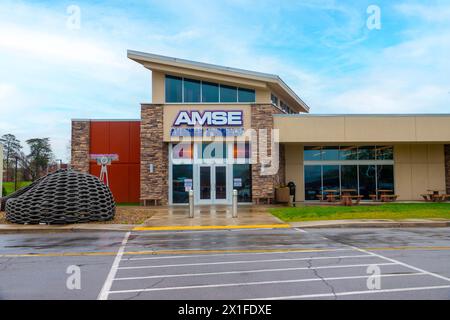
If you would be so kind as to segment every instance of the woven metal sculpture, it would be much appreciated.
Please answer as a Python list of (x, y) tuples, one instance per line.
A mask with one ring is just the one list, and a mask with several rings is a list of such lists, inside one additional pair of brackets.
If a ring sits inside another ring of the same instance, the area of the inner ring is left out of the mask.
[(60, 170), (36, 181), (31, 185), (13, 194), (6, 198), (6, 219), (11, 222), (21, 224), (60, 224), (79, 223), (99, 221), (107, 221), (113, 219), (115, 214), (115, 205), (112, 193), (109, 188), (96, 177), (91, 175), (77, 172), (70, 170)]

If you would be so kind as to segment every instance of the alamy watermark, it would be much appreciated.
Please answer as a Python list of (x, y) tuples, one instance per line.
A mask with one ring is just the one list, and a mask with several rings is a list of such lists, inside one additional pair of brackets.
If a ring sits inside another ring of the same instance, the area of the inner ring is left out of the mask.
[(69, 290), (81, 290), (81, 269), (79, 266), (75, 265), (71, 265), (67, 267), (66, 272), (69, 276), (67, 277), (66, 284), (66, 288)]
[(381, 30), (382, 25), (381, 20), (381, 8), (377, 5), (369, 5), (366, 11), (369, 16), (368, 17), (366, 23), (367, 28), (370, 30)]
[(81, 8), (77, 5), (71, 5), (66, 8), (66, 12), (68, 16), (66, 22), (66, 27), (70, 30), (79, 30), (81, 27)]

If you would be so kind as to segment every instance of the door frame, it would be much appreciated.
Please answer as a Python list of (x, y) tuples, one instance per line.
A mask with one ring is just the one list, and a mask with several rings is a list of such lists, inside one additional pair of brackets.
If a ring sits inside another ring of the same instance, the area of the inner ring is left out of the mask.
[[(232, 166), (225, 164), (200, 164), (193, 166), (195, 167), (194, 174), (194, 190), (200, 190), (200, 168), (205, 167), (210, 169), (211, 199), (200, 199), (200, 192), (195, 192), (195, 203), (199, 205), (211, 205), (230, 204), (231, 200), (231, 175), (230, 177)], [(226, 199), (216, 199), (216, 167), (224, 167), (226, 171)]]

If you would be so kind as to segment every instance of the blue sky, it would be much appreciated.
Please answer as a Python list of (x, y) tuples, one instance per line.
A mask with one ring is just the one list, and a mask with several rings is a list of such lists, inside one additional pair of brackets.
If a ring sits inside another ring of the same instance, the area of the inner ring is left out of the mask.
[[(0, 134), (14, 133), (23, 141), (32, 137), (50, 137), (57, 157), (67, 160), (70, 137), (70, 118), (139, 118), (139, 103), (151, 101), (150, 72), (126, 58), (126, 50), (131, 49), (264, 72), (279, 74), (308, 104), (312, 113), (450, 113), (450, 1), (274, 1), (254, 0), (206, 1), (202, 0), (124, 1), (18, 1), (0, 0)], [(366, 25), (368, 5), (377, 5), (381, 10), (381, 30), (369, 30)], [(70, 16), (66, 9), (73, 4), (80, 8), (80, 29), (67, 28), (67, 22)]]

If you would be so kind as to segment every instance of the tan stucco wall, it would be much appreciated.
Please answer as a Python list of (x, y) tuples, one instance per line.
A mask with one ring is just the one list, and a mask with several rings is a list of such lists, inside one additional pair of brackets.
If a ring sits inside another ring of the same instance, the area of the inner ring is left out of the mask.
[(380, 115), (362, 116), (353, 115), (333, 116), (285, 115), (274, 116), (274, 124), (275, 128), (280, 130), (280, 142), (291, 143), (404, 143), (413, 143), (417, 142), (426, 143), (445, 143), (450, 141), (450, 115), (398, 115), (384, 116)]
[(445, 174), (444, 145), (440, 144), (408, 144), (404, 145), (396, 145), (394, 148), (394, 164), (395, 185), (396, 193), (400, 196), (399, 200), (420, 200), (423, 198), (419, 195), (426, 193), (428, 189), (437, 190), (442, 190), (442, 193), (446, 189)]
[(164, 104), (165, 102), (165, 74), (161, 72), (153, 71), (152, 72), (152, 103), (155, 104)]
[(303, 145), (291, 144), (285, 144), (285, 167), (286, 183), (293, 181), (296, 185), (296, 201), (304, 201), (304, 180), (303, 157)]
[[(443, 144), (399, 144), (394, 146), (394, 169), (395, 191), (399, 196), (399, 200), (405, 201), (412, 200), (422, 200), (421, 194), (426, 193), (428, 189), (435, 190), (442, 190), (442, 193), (446, 188), (444, 146)], [(304, 201), (304, 180), (303, 151), (304, 145), (300, 144), (285, 144), (286, 156), (286, 182), (293, 181), (297, 184), (297, 201)]]

